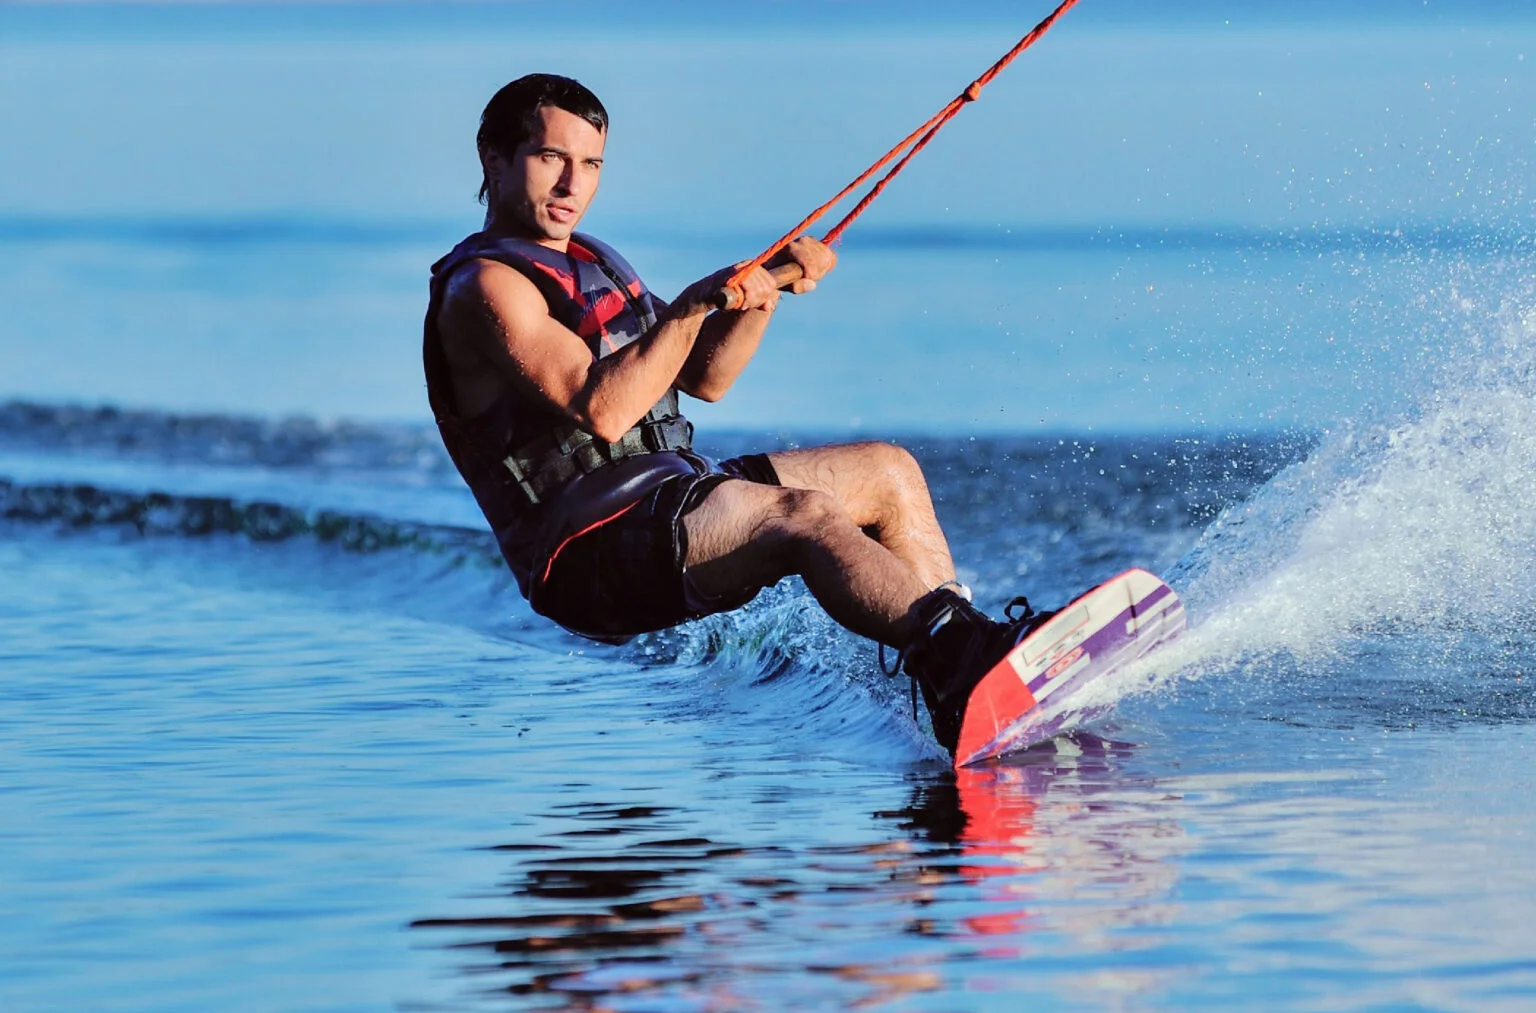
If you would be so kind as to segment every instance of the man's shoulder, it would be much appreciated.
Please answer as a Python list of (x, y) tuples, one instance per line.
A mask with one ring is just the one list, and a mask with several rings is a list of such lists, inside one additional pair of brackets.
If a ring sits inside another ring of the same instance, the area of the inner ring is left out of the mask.
[(432, 266), (432, 275), (439, 284), (461, 282), (465, 275), (480, 272), (488, 265), (498, 265), (513, 273), (545, 260), (540, 255), (542, 248), (533, 242), (486, 232), (479, 232), (466, 237)]
[(519, 312), (537, 312), (547, 316), (549, 311), (546, 300), (536, 285), (521, 272), (497, 260), (481, 257), (465, 259), (445, 281), (438, 322), (450, 333), (458, 322), (482, 319), (486, 310), (500, 317)]

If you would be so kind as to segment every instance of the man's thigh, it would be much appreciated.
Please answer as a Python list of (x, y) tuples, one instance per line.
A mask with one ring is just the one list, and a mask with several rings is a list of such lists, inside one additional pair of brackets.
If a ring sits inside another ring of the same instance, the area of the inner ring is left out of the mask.
[(771, 452), (768, 456), (783, 486), (820, 491), (832, 496), (860, 527), (866, 527), (880, 522), (890, 504), (894, 486), (900, 482), (921, 482), (921, 472), (907, 452), (890, 444), (875, 442), (857, 443)]
[(734, 594), (742, 589), (769, 586), (791, 572), (785, 534), (803, 491), (733, 479), (720, 483), (681, 520), (687, 535), (685, 570), (695, 590), (710, 597)]

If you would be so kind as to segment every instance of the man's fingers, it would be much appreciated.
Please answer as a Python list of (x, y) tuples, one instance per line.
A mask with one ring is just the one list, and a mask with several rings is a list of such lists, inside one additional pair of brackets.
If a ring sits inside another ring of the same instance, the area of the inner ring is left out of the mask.
[(762, 267), (757, 267), (743, 281), (743, 298), (742, 309), (771, 309), (777, 300), (777, 286), (770, 273)]
[(808, 280), (814, 282), (829, 273), (836, 264), (837, 256), (829, 247), (812, 237), (802, 236), (793, 241), (785, 250), (801, 266)]
[[(803, 237), (785, 251), (790, 258), (802, 267), (803, 277), (782, 289), (771, 273), (764, 267), (756, 268), (740, 281), (736, 289), (740, 298), (736, 305), (737, 309), (774, 309), (783, 291), (798, 295), (809, 293), (816, 288), (817, 279), (829, 271), (837, 258), (828, 248), (814, 239)], [(729, 278), (730, 268), (719, 273)]]
[(780, 296), (778, 290), (762, 294), (755, 299), (750, 293), (740, 308), (744, 310), (773, 310), (776, 306)]

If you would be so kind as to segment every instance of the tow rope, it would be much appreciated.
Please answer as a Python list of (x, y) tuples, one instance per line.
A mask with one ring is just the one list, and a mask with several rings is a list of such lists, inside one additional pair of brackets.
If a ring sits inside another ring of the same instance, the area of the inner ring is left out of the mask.
[[(899, 156), (897, 162), (821, 240), (828, 245), (837, 242), (848, 227), (884, 190), (905, 167), (964, 106), (977, 100), (982, 89), (1001, 73), (1007, 66), (1042, 37), (1064, 13), (1077, 4), (1078, 0), (1063, 0), (1055, 10), (1028, 33), (1007, 53), (937, 113), (896, 145), (826, 203), (819, 207), (763, 252), (732, 275), (718, 301), (722, 308), (731, 308), (740, 303), (742, 282), (748, 274), (765, 263), (808, 229), (845, 198)], [(791, 264), (774, 269), (773, 275), (783, 287), (801, 278), (799, 265)]]

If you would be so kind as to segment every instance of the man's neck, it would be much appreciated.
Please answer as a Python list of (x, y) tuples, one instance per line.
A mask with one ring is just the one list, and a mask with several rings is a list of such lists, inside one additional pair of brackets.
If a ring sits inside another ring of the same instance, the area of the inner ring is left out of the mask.
[(568, 252), (569, 237), (562, 239), (553, 239), (536, 233), (529, 229), (511, 215), (497, 214), (493, 209), (487, 212), (483, 231), (488, 234), (509, 237), (529, 241), (561, 253)]

